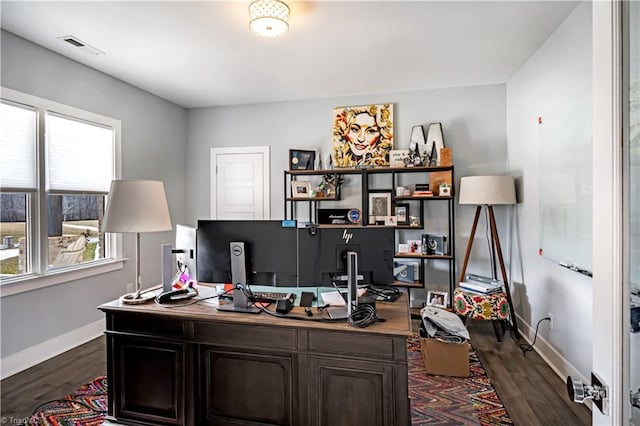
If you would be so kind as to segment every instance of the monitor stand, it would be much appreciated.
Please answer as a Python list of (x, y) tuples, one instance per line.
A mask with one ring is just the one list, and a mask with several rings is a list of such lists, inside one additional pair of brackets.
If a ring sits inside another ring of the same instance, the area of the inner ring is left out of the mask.
[(233, 303), (219, 304), (217, 310), (221, 311), (247, 313), (257, 314), (261, 312), (259, 308), (253, 305), (247, 297), (247, 293), (250, 292), (247, 282), (246, 253), (244, 242), (230, 242), (230, 252), (232, 281), (235, 287), (233, 291)]
[(258, 314), (262, 311), (257, 307), (252, 305), (244, 292), (249, 290), (244, 290), (241, 288), (235, 288), (233, 291), (233, 302), (223, 303), (225, 304), (220, 304), (217, 308), (218, 311), (234, 312), (247, 313)]
[[(348, 319), (351, 315), (353, 307), (357, 306), (357, 282), (359, 278), (362, 279), (358, 274), (357, 264), (358, 266), (357, 253), (355, 252), (347, 252), (347, 274), (346, 278), (347, 284), (347, 293), (348, 295), (345, 306), (329, 307), (327, 309), (327, 313), (331, 319)], [(337, 287), (336, 290), (340, 293)]]

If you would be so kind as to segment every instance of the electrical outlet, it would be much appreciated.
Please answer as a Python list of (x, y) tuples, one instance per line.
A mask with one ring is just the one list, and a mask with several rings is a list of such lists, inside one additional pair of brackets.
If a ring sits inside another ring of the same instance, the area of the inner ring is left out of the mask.
[(547, 316), (549, 319), (549, 330), (553, 330), (553, 314), (549, 312), (547, 315)]
[(134, 291), (134, 284), (132, 283), (128, 283), (126, 286), (126, 292), (129, 293), (133, 293)]

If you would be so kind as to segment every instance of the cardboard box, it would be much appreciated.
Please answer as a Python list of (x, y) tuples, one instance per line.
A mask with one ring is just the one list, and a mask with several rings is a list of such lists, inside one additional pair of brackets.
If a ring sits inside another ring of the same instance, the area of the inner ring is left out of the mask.
[(462, 343), (448, 343), (442, 342), (436, 339), (425, 338), (421, 338), (422, 356), (427, 374), (461, 377), (469, 377), (469, 344), (467, 340)]

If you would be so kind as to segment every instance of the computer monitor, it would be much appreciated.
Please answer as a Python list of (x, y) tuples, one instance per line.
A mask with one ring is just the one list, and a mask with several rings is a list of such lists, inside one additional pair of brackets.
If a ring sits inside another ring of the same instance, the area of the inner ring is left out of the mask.
[(393, 282), (394, 228), (358, 228), (354, 227), (334, 228), (311, 227), (299, 230), (299, 286), (331, 286), (333, 281), (340, 285), (347, 284), (340, 278), (347, 274), (347, 253), (351, 251), (358, 254), (358, 272), (362, 277), (358, 284), (388, 285)]
[(297, 286), (297, 230), (295, 226), (283, 225), (283, 221), (269, 220), (250, 221), (246, 220), (199, 220), (197, 230), (197, 274), (199, 282), (218, 283), (231, 283), (231, 266), (230, 243), (235, 242), (243, 242), (247, 268), (246, 285)]
[(191, 279), (197, 280), (196, 253), (196, 228), (189, 226), (177, 224), (176, 227), (176, 232), (175, 243), (173, 251), (176, 257), (176, 261), (186, 266)]

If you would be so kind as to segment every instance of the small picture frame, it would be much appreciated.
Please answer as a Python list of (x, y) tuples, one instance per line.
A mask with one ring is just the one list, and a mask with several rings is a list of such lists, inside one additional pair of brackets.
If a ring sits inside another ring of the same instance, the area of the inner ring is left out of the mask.
[(407, 244), (409, 247), (409, 252), (412, 253), (421, 253), (422, 251), (422, 241), (420, 240), (409, 240), (408, 239)]
[(398, 253), (409, 253), (409, 246), (408, 244), (404, 244), (400, 243), (399, 245), (398, 243)]
[(297, 181), (293, 180), (295, 181), (291, 181), (292, 189), (292, 198), (307, 198), (311, 197), (311, 182), (307, 181)]
[(409, 211), (410, 213), (410, 208), (408, 203), (397, 203), (395, 206), (395, 213), (397, 220), (397, 225), (410, 225), (410, 218)]
[(315, 162), (316, 152), (311, 150), (305, 150), (289, 149), (289, 170), (314, 170)]
[(396, 216), (386, 216), (384, 220), (384, 225), (387, 226), (397, 226), (397, 220)]
[(445, 308), (447, 307), (448, 297), (448, 292), (438, 291), (428, 291), (427, 298), (427, 305), (436, 307)]
[(391, 207), (392, 201), (391, 192), (374, 192), (369, 194), (369, 217), (373, 216), (374, 221), (376, 222), (380, 221), (384, 222), (385, 218), (392, 215), (391, 211)]

